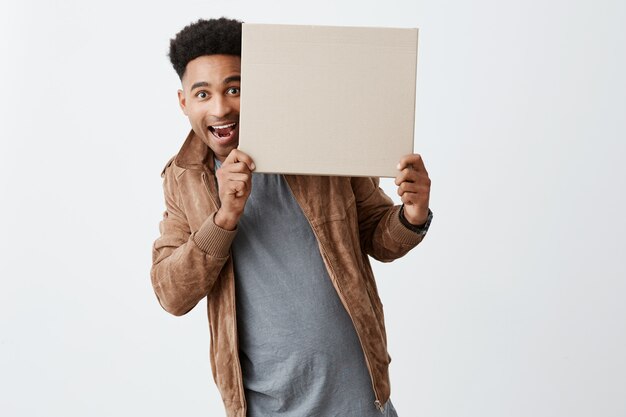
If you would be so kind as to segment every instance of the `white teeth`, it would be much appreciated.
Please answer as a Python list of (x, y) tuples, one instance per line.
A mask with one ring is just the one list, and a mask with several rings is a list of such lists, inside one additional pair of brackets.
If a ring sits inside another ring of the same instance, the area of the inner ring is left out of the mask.
[(235, 125), (237, 123), (231, 123), (231, 124), (220, 126), (210, 126), (214, 129), (222, 129), (231, 127)]

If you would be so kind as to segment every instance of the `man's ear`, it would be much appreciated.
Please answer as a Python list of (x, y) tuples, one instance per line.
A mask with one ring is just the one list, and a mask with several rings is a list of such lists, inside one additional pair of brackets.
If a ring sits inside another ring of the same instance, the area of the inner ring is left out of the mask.
[(186, 101), (185, 96), (183, 90), (178, 89), (180, 90), (177, 91), (178, 95), (179, 104), (181, 108), (181, 109), (185, 115), (189, 115), (187, 114), (186, 105)]

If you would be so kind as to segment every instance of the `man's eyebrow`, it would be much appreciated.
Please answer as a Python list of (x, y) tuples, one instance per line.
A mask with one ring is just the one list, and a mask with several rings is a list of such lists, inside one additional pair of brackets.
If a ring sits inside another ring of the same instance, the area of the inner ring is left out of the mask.
[(241, 77), (238, 75), (234, 75), (229, 77), (228, 76), (225, 80), (224, 78), (223, 84), (227, 84), (231, 82), (240, 81), (241, 81)]
[(201, 87), (209, 87), (210, 85), (210, 84), (204, 81), (200, 81), (202, 82), (197, 82), (192, 85), (191, 87), (191, 91), (192, 91), (196, 88)]
[[(241, 79), (240, 75), (234, 75), (228, 77), (224, 79), (222, 83), (224, 84), (228, 84), (232, 82), (237, 82), (241, 81)], [(209, 83), (205, 81), (195, 82), (191, 87), (191, 91), (192, 91), (196, 88), (203, 87), (210, 87)]]

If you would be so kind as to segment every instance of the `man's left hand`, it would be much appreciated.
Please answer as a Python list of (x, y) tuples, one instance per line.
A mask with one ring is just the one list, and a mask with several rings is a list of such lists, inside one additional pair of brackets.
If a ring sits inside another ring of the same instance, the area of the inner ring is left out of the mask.
[(431, 182), (421, 157), (419, 154), (411, 154), (403, 157), (400, 161), (397, 167), (400, 172), (395, 179), (395, 183), (398, 187), (398, 194), (404, 204), (404, 216), (408, 222), (416, 226), (424, 224), (427, 220), (429, 207), (429, 198)]

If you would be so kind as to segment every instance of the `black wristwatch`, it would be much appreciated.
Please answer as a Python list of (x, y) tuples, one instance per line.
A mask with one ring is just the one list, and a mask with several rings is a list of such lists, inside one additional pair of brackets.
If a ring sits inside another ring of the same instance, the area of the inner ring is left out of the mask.
[(433, 215), (432, 210), (431, 212), (430, 207), (428, 211), (428, 216), (426, 222), (421, 225), (413, 225), (405, 218), (404, 213), (404, 203), (399, 212), (399, 217), (402, 224), (410, 230), (421, 235), (426, 235), (432, 221)]

